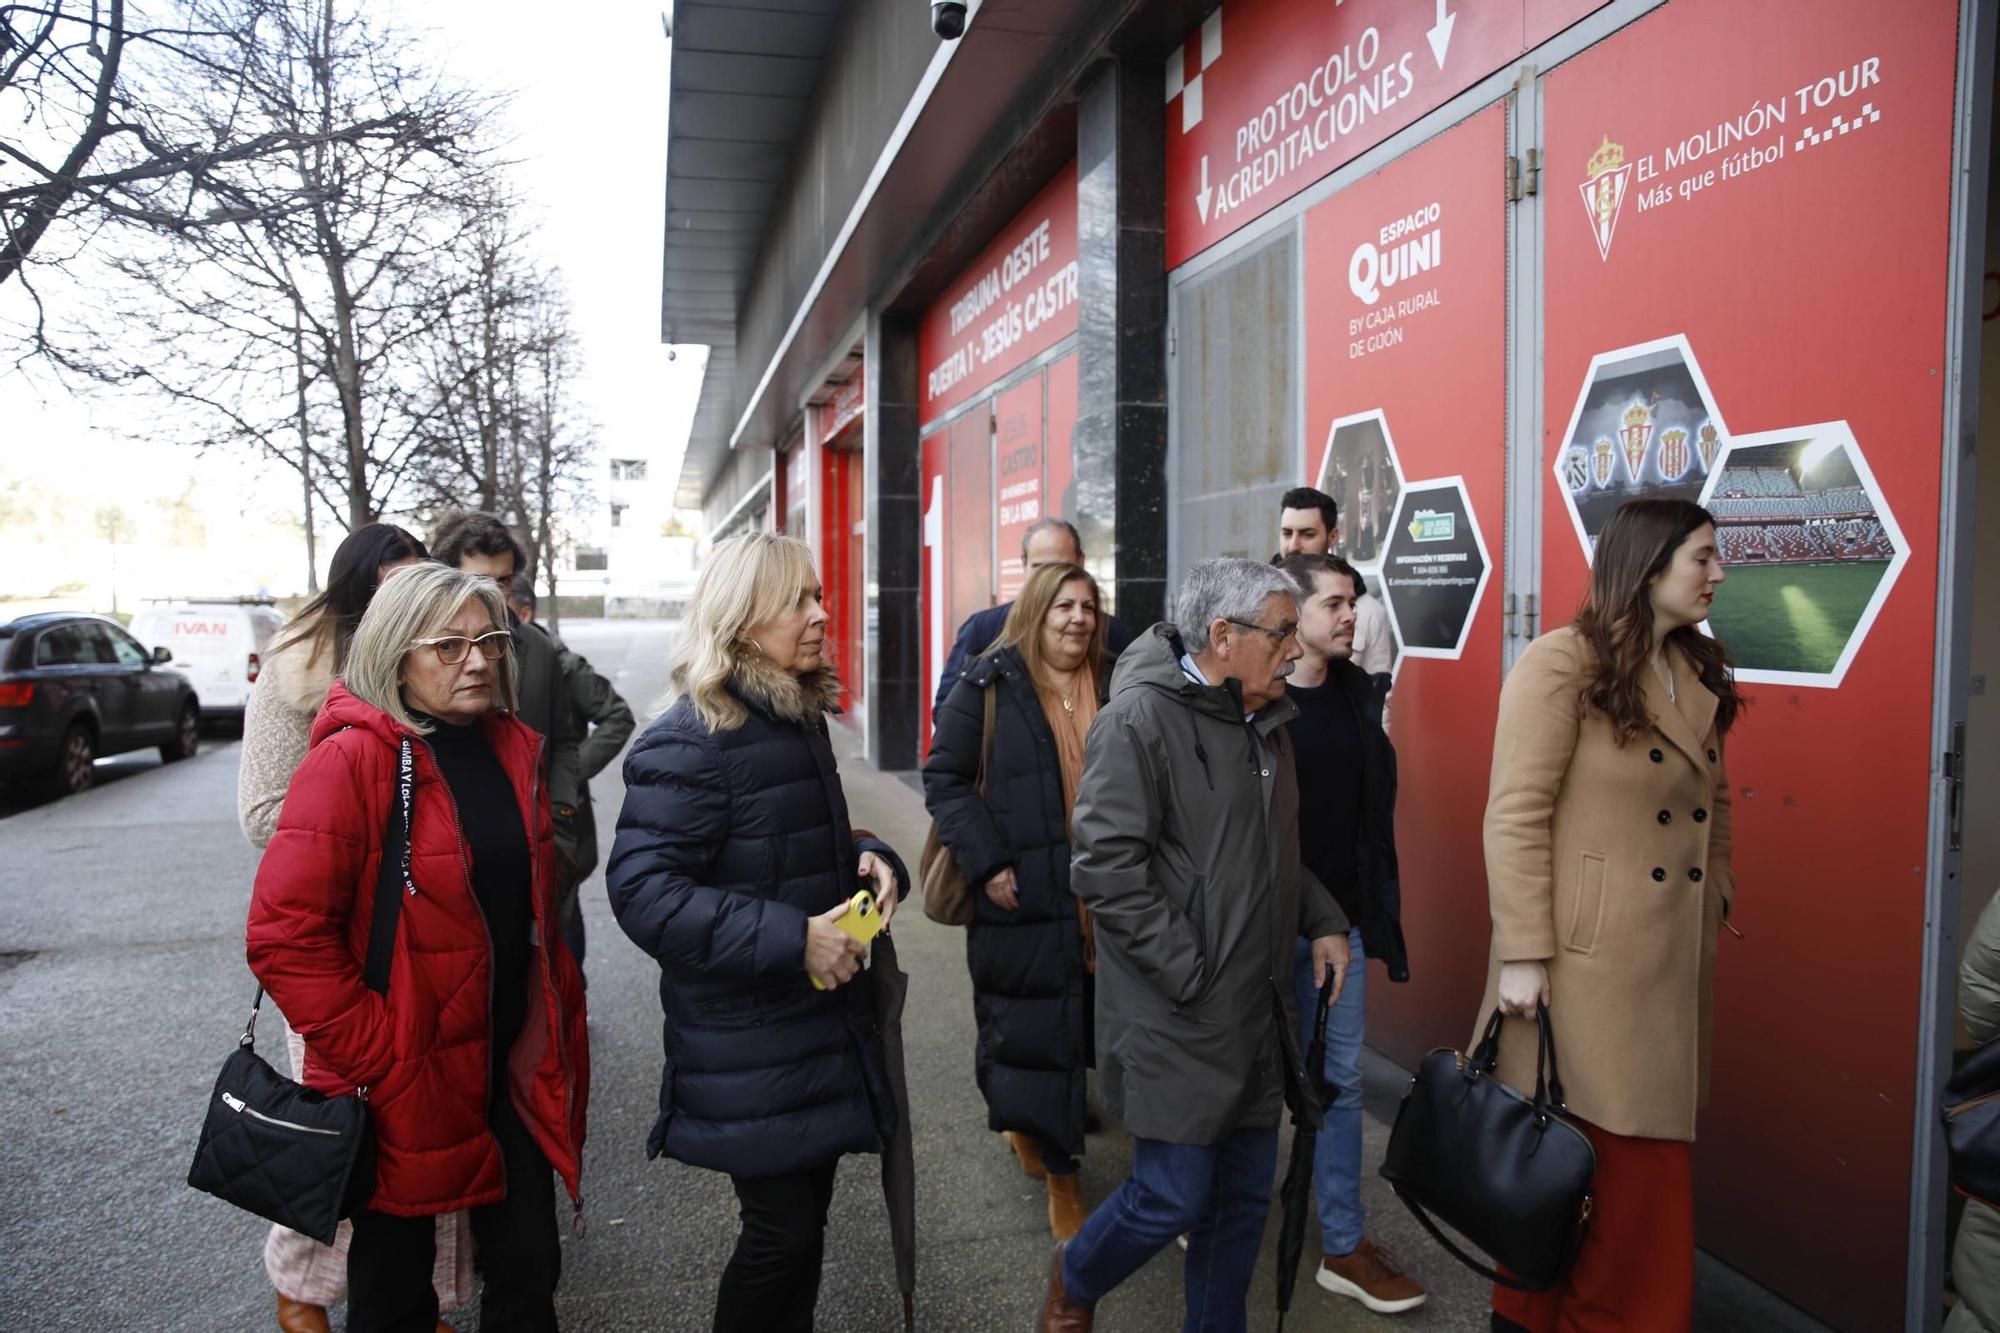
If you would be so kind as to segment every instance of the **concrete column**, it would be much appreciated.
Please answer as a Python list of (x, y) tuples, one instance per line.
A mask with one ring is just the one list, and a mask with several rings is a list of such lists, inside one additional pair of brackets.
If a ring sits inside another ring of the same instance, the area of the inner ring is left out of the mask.
[(864, 612), (866, 631), (867, 753), (877, 768), (891, 771), (917, 767), (921, 688), (920, 615), (919, 378), (916, 319), (911, 316), (871, 312), (866, 328), (863, 371), (867, 378), (864, 428), (865, 524)]
[(1134, 633), (1165, 616), (1167, 555), (1166, 280), (1164, 266), (1164, 78), (1160, 63), (1113, 61), (1103, 62), (1088, 78), (1078, 106), (1080, 375), (1075, 454), (1079, 522), (1090, 566), (1110, 594), (1115, 612)]

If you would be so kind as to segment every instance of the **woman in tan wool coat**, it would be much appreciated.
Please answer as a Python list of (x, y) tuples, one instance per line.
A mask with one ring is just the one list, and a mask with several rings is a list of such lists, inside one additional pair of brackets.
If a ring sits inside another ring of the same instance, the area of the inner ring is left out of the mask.
[(1731, 811), (1723, 743), (1742, 706), (1722, 646), (1699, 631), (1724, 575), (1711, 514), (1684, 501), (1643, 500), (1621, 507), (1598, 536), (1589, 599), (1574, 623), (1535, 642), (1503, 687), (1484, 835), (1493, 932), (1482, 1018), (1497, 1006), (1507, 1013), (1498, 1074), (1518, 1090), (1535, 1087), (1535, 1006), (1547, 1004), (1571, 1116), (1581, 1121), (1598, 1154), (1594, 1210), (1576, 1265), (1556, 1289), (1532, 1294), (1494, 1288), (1494, 1328), (1570, 1333), (1596, 1329), (1684, 1331), (1692, 1322), (1694, 1237), (1689, 1144), (1706, 1094), (1716, 941), (1732, 906)]
[[(271, 840), (292, 775), (307, 754), (311, 725), (345, 662), (349, 644), (378, 584), (394, 569), (429, 558), (423, 543), (400, 527), (376, 523), (356, 528), (342, 541), (330, 564), (326, 590), (307, 604), (272, 643), (246, 709), (239, 767), (239, 819), (247, 839), (260, 850)], [(282, 1333), (330, 1333), (326, 1307), (346, 1300), (349, 1223), (341, 1223), (335, 1245), (328, 1246), (282, 1226), (271, 1227), (264, 1249), (266, 1272), (277, 1293), (277, 1324)], [(472, 1245), (465, 1213), (439, 1216), (433, 1281), (443, 1310), (470, 1301), (473, 1292)], [(304, 1042), (287, 1029), (287, 1044), (294, 1071), (302, 1067)]]

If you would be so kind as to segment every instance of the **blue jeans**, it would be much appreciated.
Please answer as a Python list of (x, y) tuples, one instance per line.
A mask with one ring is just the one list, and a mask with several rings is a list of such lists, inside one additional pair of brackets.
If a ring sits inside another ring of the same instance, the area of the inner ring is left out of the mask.
[(1276, 1167), (1278, 1131), (1275, 1127), (1234, 1130), (1214, 1146), (1184, 1145), (1134, 1137), (1130, 1175), (1090, 1216), (1065, 1251), (1062, 1277), (1070, 1299), (1095, 1304), (1183, 1232), (1190, 1236), (1184, 1271), (1184, 1333), (1244, 1333), (1249, 1288), (1267, 1217)]
[[(1359, 928), (1348, 932), (1352, 961), (1328, 1020), (1324, 1075), (1336, 1093), (1315, 1146), (1314, 1187), (1326, 1254), (1345, 1255), (1353, 1251), (1365, 1235), (1365, 1214), (1361, 1200), (1363, 1100), (1360, 1066), (1365, 1024), (1366, 956)], [(1313, 984), (1310, 942), (1300, 939), (1297, 948), (1294, 980), (1301, 1025), (1300, 1048), (1303, 1055), (1313, 1036), (1317, 992)]]

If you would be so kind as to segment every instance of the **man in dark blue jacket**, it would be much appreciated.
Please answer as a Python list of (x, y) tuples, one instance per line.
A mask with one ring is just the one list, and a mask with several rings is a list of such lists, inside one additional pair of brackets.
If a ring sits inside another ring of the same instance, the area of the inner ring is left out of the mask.
[[(941, 711), (950, 692), (969, 664), (997, 640), (1013, 605), (1011, 601), (975, 613), (964, 622), (947, 657), (934, 698), (933, 715)], [(1084, 566), (1084, 554), (1077, 528), (1061, 518), (1045, 517), (1031, 526), (1023, 536), (1022, 556), (1025, 568), (1030, 571), (1044, 565), (1063, 563)], [(1114, 658), (1131, 642), (1129, 634), (1115, 615), (1107, 618), (1107, 649)]]

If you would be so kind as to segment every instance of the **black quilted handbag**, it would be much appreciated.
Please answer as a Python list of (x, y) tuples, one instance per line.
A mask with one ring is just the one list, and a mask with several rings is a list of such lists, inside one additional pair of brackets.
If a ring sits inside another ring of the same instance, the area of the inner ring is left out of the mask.
[[(1381, 1172), (1413, 1215), (1452, 1256), (1496, 1283), (1522, 1291), (1543, 1291), (1559, 1282), (1575, 1259), (1593, 1206), (1591, 1189), (1596, 1163), (1594, 1149), (1580, 1128), (1567, 1117), (1548, 1010), (1539, 1006), (1536, 1092), (1530, 1100), (1494, 1076), (1503, 1015), (1496, 1008), (1470, 1057), (1443, 1047), (1423, 1057), (1398, 1112)], [(1493, 1258), (1498, 1270), (1468, 1255), (1438, 1227), (1435, 1216)]]
[[(334, 1242), (339, 1221), (366, 1206), (376, 1184), (376, 1155), (365, 1090), (330, 1098), (281, 1075), (254, 1052), (254, 1029), (264, 992), (259, 985), (249, 1020), (235, 1050), (227, 1057), (213, 1089), (188, 1178), (189, 1185), (328, 1245)], [(364, 984), (385, 996), (404, 891), (411, 892), (409, 840), (412, 763), (411, 743), (405, 737), (399, 753), (399, 803), (385, 835), (364, 968)]]
[(2000, 1208), (2000, 1038), (1977, 1048), (1950, 1078), (1945, 1088), (1941, 1107), (1952, 1185), (1962, 1193)]

